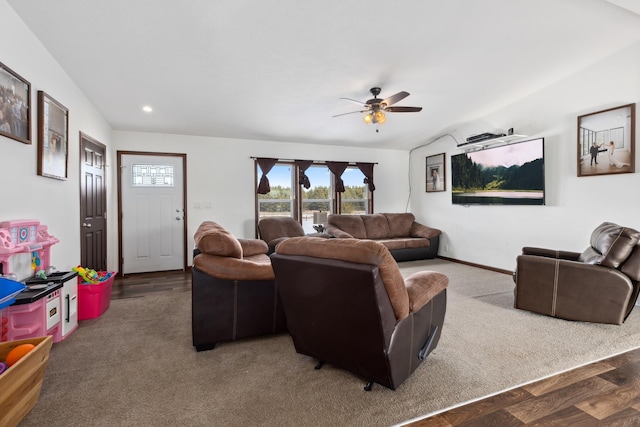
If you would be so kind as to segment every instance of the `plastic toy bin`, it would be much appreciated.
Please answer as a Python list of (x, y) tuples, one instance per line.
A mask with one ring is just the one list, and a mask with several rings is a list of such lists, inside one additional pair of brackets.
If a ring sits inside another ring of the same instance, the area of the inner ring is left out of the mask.
[(97, 318), (107, 310), (110, 304), (112, 288), (113, 282), (116, 274), (114, 271), (107, 280), (98, 283), (92, 284), (84, 282), (79, 276), (78, 281), (78, 320), (85, 320)]
[(36, 346), (17, 362), (0, 375), (0, 426), (17, 426), (36, 404), (39, 398), (43, 383), (46, 367), (53, 341), (51, 336), (40, 337), (0, 343), (0, 360), (4, 360), (9, 352), (18, 345), (28, 343)]

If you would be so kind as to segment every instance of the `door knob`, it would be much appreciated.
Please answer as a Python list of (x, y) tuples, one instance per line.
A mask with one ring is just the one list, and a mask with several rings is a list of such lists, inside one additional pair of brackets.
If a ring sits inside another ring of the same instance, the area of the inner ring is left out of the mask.
[(91, 224), (84, 223), (81, 225), (85, 228), (91, 228)]

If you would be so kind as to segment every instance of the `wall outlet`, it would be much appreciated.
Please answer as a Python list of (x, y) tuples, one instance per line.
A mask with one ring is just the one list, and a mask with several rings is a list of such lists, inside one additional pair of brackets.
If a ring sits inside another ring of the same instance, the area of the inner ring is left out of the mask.
[(450, 245), (446, 244), (444, 246), (444, 251), (447, 252), (449, 251), (449, 246)]

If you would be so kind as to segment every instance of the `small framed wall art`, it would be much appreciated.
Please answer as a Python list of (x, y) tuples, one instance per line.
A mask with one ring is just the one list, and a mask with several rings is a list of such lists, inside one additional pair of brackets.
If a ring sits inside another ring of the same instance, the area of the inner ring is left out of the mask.
[(26, 144), (31, 144), (31, 123), (30, 119), (31, 113), (31, 88), (30, 83), (0, 62), (0, 135), (11, 138)]
[(42, 91), (38, 91), (38, 163), (37, 171), (38, 175), (62, 180), (67, 180), (68, 158), (68, 109), (58, 102)]
[(446, 180), (445, 157), (445, 153), (438, 154), (426, 157), (426, 192), (438, 192), (446, 190)]
[(629, 173), (635, 173), (635, 103), (579, 116), (577, 126), (577, 173), (579, 177), (584, 176)]

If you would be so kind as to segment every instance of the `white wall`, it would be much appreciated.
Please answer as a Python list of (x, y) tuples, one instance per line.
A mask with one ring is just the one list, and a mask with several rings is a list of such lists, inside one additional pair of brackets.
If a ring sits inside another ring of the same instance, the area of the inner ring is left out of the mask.
[[(1, 31), (5, 36), (0, 46), (0, 61), (31, 83), (31, 122), (32, 144), (28, 145), (0, 135), (0, 181), (2, 185), (2, 198), (0, 202), (0, 221), (24, 219), (35, 219), (49, 226), (49, 232), (61, 240), (51, 248), (52, 265), (66, 271), (80, 263), (79, 177), (79, 131), (84, 132), (106, 145), (110, 145), (111, 129), (89, 101), (5, 1), (0, 0)], [(37, 90), (42, 90), (69, 109), (69, 157), (68, 180), (64, 181), (37, 176)], [(12, 268), (18, 266), (19, 277), (24, 278), (30, 274), (30, 256), (26, 255), (11, 258)]]
[[(115, 159), (117, 151), (134, 151), (178, 153), (187, 155), (187, 211), (188, 248), (193, 247), (193, 234), (202, 221), (211, 220), (220, 224), (239, 238), (253, 238), (255, 234), (255, 189), (254, 160), (250, 157), (269, 157), (273, 158), (373, 162), (379, 163), (374, 167), (375, 192), (374, 203), (376, 212), (404, 212), (408, 203), (408, 155), (407, 151), (338, 147), (205, 137), (117, 131), (114, 134), (112, 155)], [(116, 218), (117, 200), (114, 193), (109, 202), (110, 220), (109, 229), (117, 230)], [(117, 259), (117, 236), (110, 233), (109, 240), (110, 259)], [(195, 202), (204, 206), (205, 202), (211, 202), (211, 209), (195, 208)], [(117, 188), (117, 176), (109, 183), (113, 189)]]
[[(547, 205), (541, 207), (451, 206), (451, 176), (447, 174), (447, 193), (425, 193), (425, 156), (445, 152), (449, 171), (451, 153), (458, 152), (454, 138), (446, 136), (411, 153), (400, 151), (367, 149), (129, 132), (113, 132), (91, 103), (7, 4), (5, 0), (0, 0), (3, 33), (11, 35), (9, 43), (0, 43), (0, 60), (30, 82), (32, 93), (32, 144), (28, 145), (0, 136), (0, 179), (3, 183), (3, 197), (0, 203), (0, 221), (15, 219), (39, 219), (61, 242), (52, 248), (52, 263), (61, 269), (69, 269), (80, 262), (79, 173), (79, 131), (83, 132), (107, 145), (108, 219), (108, 268), (117, 268), (116, 178), (114, 171), (116, 150), (130, 150), (187, 153), (188, 170), (188, 231), (190, 239), (199, 222), (209, 219), (215, 220), (240, 237), (253, 237), (254, 183), (252, 156), (265, 157), (378, 162), (375, 171), (375, 208), (377, 212), (403, 211), (411, 195), (410, 209), (419, 220), (444, 230), (440, 255), (511, 270), (522, 246), (531, 245), (582, 251), (587, 245), (590, 231), (605, 219), (640, 229), (637, 212), (640, 204), (635, 194), (639, 181), (638, 174), (576, 177), (576, 116), (638, 101), (640, 97), (640, 44), (636, 44), (500, 111), (445, 131), (462, 142), (469, 134), (514, 127), (517, 133), (545, 137)], [(36, 93), (43, 90), (70, 109), (69, 150), (69, 180), (62, 181), (36, 176), (37, 136)], [(193, 204), (211, 200), (212, 209), (194, 209)], [(442, 252), (443, 245), (448, 245), (450, 251)], [(435, 135), (424, 142), (437, 140)]]
[[(631, 47), (617, 53), (508, 107), (470, 123), (463, 123), (440, 138), (434, 137), (428, 140), (434, 143), (415, 149), (411, 155), (412, 209), (417, 216), (425, 218), (427, 223), (444, 230), (440, 250), (441, 255), (493, 267), (511, 270), (515, 267), (515, 259), (523, 246), (534, 246), (577, 251), (583, 251), (588, 245), (591, 231), (604, 220), (640, 229), (640, 199), (638, 195), (639, 173), (597, 176), (577, 177), (577, 116), (640, 101), (640, 42)], [(505, 130), (513, 127), (518, 134), (545, 138), (546, 206), (475, 206), (465, 207), (451, 204), (450, 155), (461, 152), (456, 147), (457, 142), (463, 142), (469, 135), (499, 129)], [(447, 192), (425, 193), (425, 156), (446, 152), (447, 164)], [(636, 171), (640, 172), (638, 160), (639, 128), (636, 125)], [(443, 245), (449, 245), (446, 253)]]

